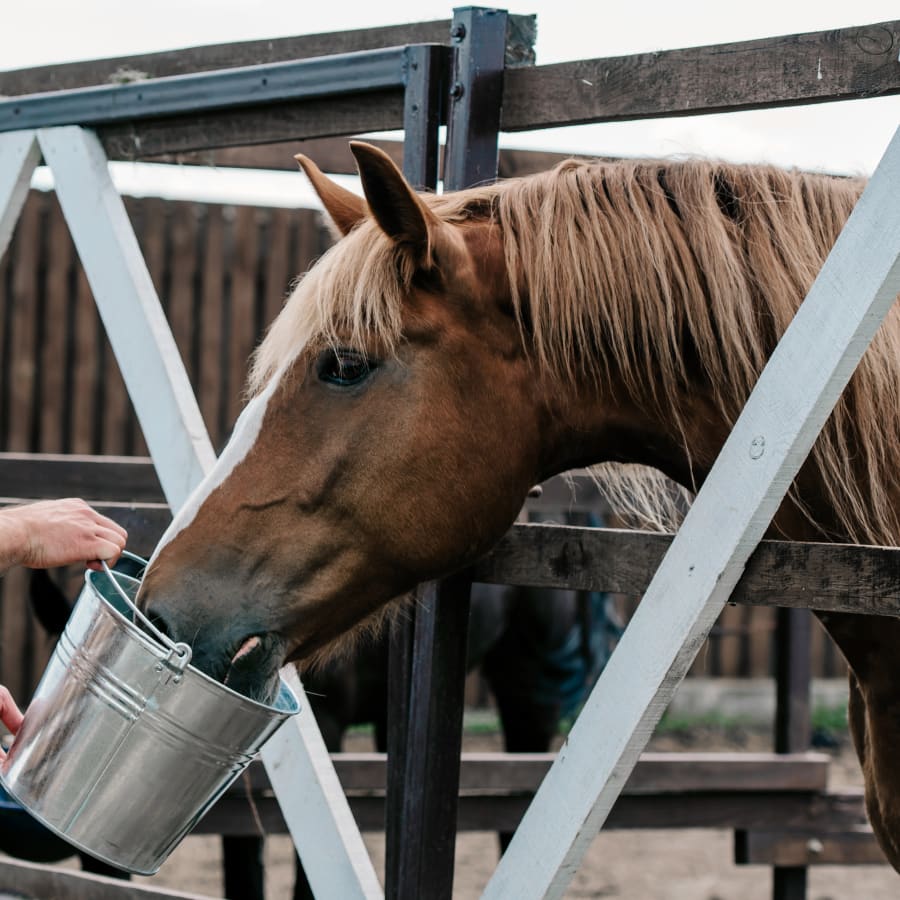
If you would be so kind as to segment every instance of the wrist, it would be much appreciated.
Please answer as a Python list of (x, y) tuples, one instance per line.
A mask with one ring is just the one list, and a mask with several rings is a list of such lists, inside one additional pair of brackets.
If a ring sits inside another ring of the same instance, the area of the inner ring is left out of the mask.
[(25, 558), (27, 550), (27, 534), (23, 524), (15, 514), (15, 508), (0, 510), (0, 574), (4, 573), (13, 567), (21, 564)]

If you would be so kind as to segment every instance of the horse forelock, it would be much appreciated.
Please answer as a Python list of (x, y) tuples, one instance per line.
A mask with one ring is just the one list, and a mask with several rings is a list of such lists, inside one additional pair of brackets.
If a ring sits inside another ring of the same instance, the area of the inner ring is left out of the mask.
[(248, 381), (248, 394), (256, 395), (275, 373), (293, 359), (305, 348), (314, 344), (337, 346), (345, 345), (363, 348), (376, 343), (388, 353), (393, 351), (402, 332), (402, 314), (403, 300), (415, 273), (403, 248), (393, 242), (371, 221), (364, 221), (327, 251), (296, 283), (283, 308), (254, 354)]
[[(600, 394), (612, 374), (638, 402), (653, 404), (678, 427), (691, 402), (691, 389), (702, 382), (724, 422), (734, 422), (772, 350), (803, 299), (861, 192), (862, 181), (760, 166), (741, 166), (711, 161), (566, 162), (547, 173), (426, 199), (444, 222), (492, 219), (501, 230), (507, 276), (527, 350), (543, 374), (561, 382), (592, 383)], [(334, 246), (299, 282), (255, 357), (249, 388), (257, 392), (279, 366), (314, 340), (395, 347), (402, 333), (403, 303), (414, 274), (402, 250), (367, 220)], [(813, 457), (844, 539), (893, 543), (900, 539), (900, 522), (890, 500), (897, 489), (892, 455), (900, 436), (900, 320), (893, 310), (814, 448)]]

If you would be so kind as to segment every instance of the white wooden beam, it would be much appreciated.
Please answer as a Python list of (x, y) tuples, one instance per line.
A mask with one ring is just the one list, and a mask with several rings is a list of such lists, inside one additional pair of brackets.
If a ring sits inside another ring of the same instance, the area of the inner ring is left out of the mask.
[(20, 131), (0, 134), (0, 258), (3, 257), (27, 196), (32, 175), (40, 160), (40, 151), (34, 131)]
[(178, 509), (216, 459), (180, 355), (157, 296), (121, 198), (110, 177), (107, 158), (95, 134), (75, 125), (37, 131), (44, 158), (54, 175), (56, 191), (159, 476), (165, 496), (173, 509)]
[[(383, 897), (383, 892), (323, 740), (310, 710), (309, 704), (294, 667), (289, 666), (282, 670), (282, 676), (298, 696), (305, 710), (284, 724), (262, 748), (261, 754), (268, 776), (277, 796), (315, 897), (348, 900), (371, 900)], [(292, 797), (294, 805), (290, 817), (284, 800)], [(306, 752), (297, 753), (297, 740), (301, 740)]]
[(482, 896), (487, 899), (560, 897), (606, 817), (660, 717), (711, 628), (853, 371), (900, 289), (900, 137), (899, 129), (808, 295), (769, 362), (621, 640)]
[[(176, 511), (216, 461), (181, 359), (119, 195), (109, 177), (106, 157), (94, 133), (75, 127), (62, 127), (38, 131), (40, 146), (56, 180), (56, 190), (141, 424), (167, 499)], [(303, 709), (277, 732), (263, 750), (262, 757), (309, 880), (317, 897), (376, 898), (384, 896), (309, 705), (294, 674)]]

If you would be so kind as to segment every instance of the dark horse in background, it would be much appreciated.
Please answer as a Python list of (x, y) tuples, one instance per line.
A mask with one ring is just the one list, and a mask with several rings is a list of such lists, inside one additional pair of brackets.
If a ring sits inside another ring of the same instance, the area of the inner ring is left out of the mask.
[[(573, 715), (600, 673), (622, 629), (610, 597), (597, 593), (474, 585), (468, 633), (468, 668), (482, 671), (496, 701), (507, 752), (547, 752), (563, 720)], [(307, 696), (329, 752), (340, 752), (348, 727), (373, 724), (376, 749), (386, 751), (388, 640), (385, 632), (360, 641), (350, 652), (323, 662), (302, 676)], [(224, 895), (237, 900), (264, 900), (263, 838), (223, 836)], [(23, 833), (24, 811), (5, 829), (0, 819), (0, 849), (34, 861), (56, 862), (73, 854), (75, 850), (37, 824)], [(46, 571), (38, 570), (31, 575), (30, 600), (37, 619), (50, 635), (61, 634), (72, 607), (66, 596)], [(121, 871), (81, 853), (83, 870), (123, 878)], [(313, 896), (298, 859), (294, 898), (304, 900)], [(568, 524), (593, 524), (591, 513), (570, 514), (563, 517)], [(510, 835), (499, 836), (504, 849)]]
[[(862, 192), (862, 180), (698, 160), (568, 161), (549, 172), (439, 196), (417, 195), (388, 156), (370, 145), (353, 142), (365, 199), (330, 181), (306, 157), (299, 160), (343, 237), (302, 278), (256, 354), (250, 400), (214, 469), (179, 512), (151, 561), (137, 601), (177, 640), (190, 641), (196, 666), (251, 696), (269, 697), (285, 660), (310, 660), (373, 618), (389, 614), (415, 585), (460, 570), (491, 549), (513, 523), (531, 486), (575, 467), (613, 462), (651, 465), (691, 491), (703, 483), (759, 375), (801, 303)], [(900, 307), (893, 305), (773, 520), (773, 533), (788, 539), (900, 545)], [(818, 617), (847, 660), (850, 674), (849, 724), (863, 772), (869, 820), (888, 860), (900, 871), (900, 619), (829, 612)]]

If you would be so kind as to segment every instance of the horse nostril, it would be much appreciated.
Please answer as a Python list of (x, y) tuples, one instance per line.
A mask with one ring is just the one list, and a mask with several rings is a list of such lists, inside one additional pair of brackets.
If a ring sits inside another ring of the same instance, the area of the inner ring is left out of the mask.
[(164, 636), (168, 638), (173, 639), (172, 631), (168, 623), (163, 615), (149, 608), (146, 612), (147, 618), (153, 627), (154, 627)]

